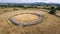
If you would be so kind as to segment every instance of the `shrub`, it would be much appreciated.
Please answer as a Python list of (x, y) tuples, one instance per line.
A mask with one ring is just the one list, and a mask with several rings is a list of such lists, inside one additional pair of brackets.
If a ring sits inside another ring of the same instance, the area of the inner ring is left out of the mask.
[(55, 16), (56, 12), (55, 7), (51, 7), (49, 12), (50, 14), (54, 14)]

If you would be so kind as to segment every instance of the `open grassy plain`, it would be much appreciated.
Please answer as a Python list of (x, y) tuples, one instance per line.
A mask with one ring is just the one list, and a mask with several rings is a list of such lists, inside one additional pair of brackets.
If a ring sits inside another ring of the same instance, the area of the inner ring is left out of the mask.
[[(45, 10), (45, 9), (19, 9), (19, 10), (16, 10), (16, 11), (12, 10), (12, 7), (11, 10), (10, 9), (7, 10), (7, 12), (3, 13), (0, 14), (0, 34), (60, 34), (60, 18), (53, 15), (52, 15), (48, 13), (48, 10)], [(40, 23), (36, 25), (33, 25), (33, 26), (27, 26), (27, 27), (24, 27), (24, 26), (16, 26), (14, 24), (11, 23), (11, 21), (9, 21), (9, 17), (15, 15), (15, 14), (19, 14), (19, 13), (37, 13), (37, 14), (41, 14), (44, 15), (44, 19), (43, 19), (43, 22)], [(60, 11), (57, 12), (57, 15), (60, 15)], [(0, 11), (3, 11), (1, 8)], [(8, 11), (11, 11), (11, 12), (8, 12)], [(4, 10), (7, 9), (5, 8)], [(12, 11), (11, 10), (12, 10)]]

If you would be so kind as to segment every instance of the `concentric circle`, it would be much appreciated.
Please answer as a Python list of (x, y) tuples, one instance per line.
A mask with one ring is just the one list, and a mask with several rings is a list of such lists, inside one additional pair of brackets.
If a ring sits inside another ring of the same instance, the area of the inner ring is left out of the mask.
[[(15, 25), (17, 25), (28, 26), (37, 24), (43, 21), (43, 15), (34, 13), (19, 13), (21, 14), (17, 14), (10, 17), (9, 20)], [(17, 18), (17, 19), (16, 20), (16, 18)]]

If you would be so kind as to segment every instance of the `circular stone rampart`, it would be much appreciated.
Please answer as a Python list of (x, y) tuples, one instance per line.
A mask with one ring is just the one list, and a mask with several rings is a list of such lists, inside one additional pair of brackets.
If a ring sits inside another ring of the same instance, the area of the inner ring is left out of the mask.
[[(43, 20), (43, 15), (35, 13), (22, 13), (18, 14), (17, 14), (10, 17), (9, 19), (14, 25), (18, 25), (27, 26), (35, 25), (42, 22)], [(30, 23), (25, 23), (17, 22), (13, 17), (18, 15), (22, 15), (21, 14), (30, 14), (35, 15), (40, 17), (36, 20), (31, 22), (32, 23), (28, 22)]]

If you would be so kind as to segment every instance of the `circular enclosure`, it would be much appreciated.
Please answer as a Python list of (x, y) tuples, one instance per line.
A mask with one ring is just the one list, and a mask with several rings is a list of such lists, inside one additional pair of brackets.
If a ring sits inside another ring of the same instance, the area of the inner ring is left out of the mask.
[(37, 24), (43, 21), (43, 15), (34, 13), (19, 13), (21, 14), (17, 14), (10, 17), (9, 20), (15, 25), (19, 25), (28, 26)]

